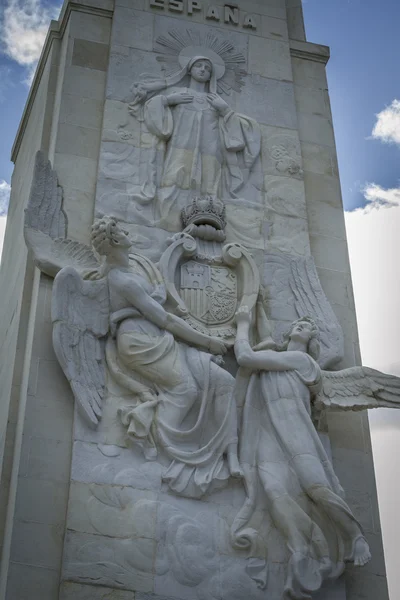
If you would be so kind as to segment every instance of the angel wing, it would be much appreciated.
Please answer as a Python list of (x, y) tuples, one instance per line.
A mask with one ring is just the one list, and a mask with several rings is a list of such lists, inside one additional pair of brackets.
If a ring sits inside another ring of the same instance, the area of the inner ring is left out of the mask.
[(97, 426), (102, 413), (102, 402), (105, 390), (105, 353), (104, 344), (109, 328), (109, 295), (107, 279), (102, 279), (95, 281), (85, 281), (77, 271), (69, 266), (59, 272), (54, 281), (52, 305), (53, 337), (53, 345), (57, 358), (66, 377), (69, 381), (81, 414), (93, 429)]
[(383, 407), (400, 408), (400, 378), (370, 368), (358, 366), (335, 372), (322, 371), (322, 389), (317, 395), (314, 401), (317, 408), (329, 408), (347, 410), (359, 410)]
[(27, 246), (32, 252), (36, 265), (46, 274), (53, 277), (65, 266), (72, 266), (79, 270), (92, 270), (98, 268), (98, 262), (90, 248), (84, 244), (67, 238), (67, 216), (63, 209), (62, 188), (59, 186), (56, 173), (42, 151), (37, 151), (33, 179), (27, 208), (25, 212), (24, 235)]
[(343, 358), (344, 350), (343, 332), (323, 290), (312, 257), (295, 257), (285, 254), (267, 253), (263, 282), (268, 292), (269, 317), (278, 322), (278, 331), (280, 326), (281, 333), (288, 329), (289, 324), (298, 318), (308, 315), (314, 319), (320, 330), (320, 338), (321, 350), (318, 362), (322, 368), (330, 368)]

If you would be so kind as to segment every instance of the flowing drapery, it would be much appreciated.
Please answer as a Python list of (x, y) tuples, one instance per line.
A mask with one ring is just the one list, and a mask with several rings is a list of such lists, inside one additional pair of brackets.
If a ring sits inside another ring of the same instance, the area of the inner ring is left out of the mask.
[[(170, 107), (166, 96), (158, 95), (147, 101), (144, 107), (144, 120), (148, 129), (164, 147), (164, 156), (162, 172), (156, 185), (160, 204), (161, 218), (165, 220), (172, 209), (182, 209), (194, 195), (210, 195), (222, 198), (234, 198), (238, 196), (260, 153), (261, 143), (261, 135), (259, 126), (254, 120), (230, 110), (225, 116), (221, 116), (210, 104), (205, 93), (193, 93), (191, 89), (179, 88), (171, 91), (194, 94), (193, 102)], [(158, 177), (155, 169), (153, 176)]]
[(244, 409), (240, 445), (240, 462), (245, 474), (248, 497), (232, 526), (233, 544), (238, 548), (255, 549), (259, 533), (250, 524), (255, 510), (265, 507), (265, 502), (274, 523), (285, 539), (290, 553), (285, 591), (289, 598), (310, 599), (313, 591), (318, 590), (324, 580), (336, 578), (343, 570), (345, 561), (351, 559), (355, 544), (354, 532), (360, 529), (343, 497), (343, 491), (311, 419), (310, 391), (317, 391), (321, 381), (319, 365), (310, 357), (304, 354), (304, 368), (299, 370), (247, 372), (242, 369), (238, 377), (238, 389), (244, 393)]
[(159, 396), (147, 398), (124, 410), (122, 415), (133, 441), (139, 441), (148, 448), (152, 445), (163, 449), (166, 456), (172, 460), (163, 478), (176, 493), (191, 497), (200, 497), (212, 489), (214, 482), (228, 480), (229, 474), (225, 455), (229, 445), (237, 442), (237, 430), (236, 407), (234, 399), (234, 380), (232, 376), (214, 363), (211, 355), (181, 343), (177, 343), (172, 335), (146, 320), (139, 317), (124, 321), (118, 330), (115, 347), (119, 369), (111, 362), (108, 366), (118, 382), (122, 369), (125, 378), (138, 376), (149, 383)]

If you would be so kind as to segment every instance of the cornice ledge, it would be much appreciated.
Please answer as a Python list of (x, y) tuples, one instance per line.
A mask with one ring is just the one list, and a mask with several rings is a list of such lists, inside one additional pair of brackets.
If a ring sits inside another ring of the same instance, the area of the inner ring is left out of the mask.
[(82, 12), (102, 16), (106, 18), (112, 18), (113, 14), (113, 10), (100, 7), (95, 5), (96, 0), (84, 0), (81, 2), (76, 2), (65, 0), (60, 13), (59, 19), (51, 21), (49, 28), (37, 66), (34, 77), (23, 112), (11, 152), (11, 161), (15, 164), (22, 140), (43, 73), (53, 41), (62, 39), (68, 22), (69, 17), (72, 11)]
[(327, 46), (316, 44), (309, 42), (290, 39), (290, 52), (292, 57), (299, 58), (304, 60), (308, 60), (321, 63), (326, 65), (328, 63), (330, 56), (330, 48)]

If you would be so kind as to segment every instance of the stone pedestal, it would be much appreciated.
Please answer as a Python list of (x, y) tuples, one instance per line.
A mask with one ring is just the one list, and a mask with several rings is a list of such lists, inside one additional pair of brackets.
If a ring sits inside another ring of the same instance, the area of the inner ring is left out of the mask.
[[(289, 262), (313, 257), (322, 288), (344, 333), (344, 353), (338, 369), (361, 364), (331, 112), (325, 71), (330, 49), (305, 41), (301, 0), (243, 0), (237, 5), (187, 0), (99, 0), (75, 2), (65, 1), (59, 21), (52, 22), (13, 149), (14, 174), (1, 271), (0, 450), (1, 463), (0, 538), (2, 545), (0, 600), (262, 600), (282, 599), (289, 555), (284, 539), (266, 508), (256, 516), (267, 547), (267, 570), (261, 563), (265, 555), (251, 557), (231, 545), (231, 526), (247, 496), (242, 480), (233, 479), (196, 499), (176, 495), (162, 478), (170, 462), (161, 454), (148, 461), (140, 447), (130, 442), (118, 411), (129, 403), (109, 377), (102, 418), (98, 430), (90, 429), (74, 406), (74, 396), (53, 351), (51, 311), (52, 279), (38, 270), (23, 241), (24, 210), (28, 201), (36, 151), (41, 150), (49, 157), (62, 189), (69, 238), (89, 245), (93, 219), (110, 213), (129, 231), (135, 251), (157, 264), (174, 234), (182, 230), (180, 211), (192, 200), (191, 187), (177, 177), (170, 183), (178, 192), (157, 188), (154, 198), (175, 198), (164, 214), (156, 214), (155, 204), (141, 197), (160, 176), (172, 147), (147, 122), (153, 117), (135, 114), (132, 104), (143, 74), (174, 79), (174, 85), (188, 89), (187, 74), (177, 79), (184, 47), (195, 47), (194, 56), (223, 56), (231, 70), (216, 91), (239, 121), (226, 149), (232, 171), (239, 168), (244, 185), (226, 196), (226, 243), (240, 243), (251, 255), (267, 294), (267, 313), (276, 341), (300, 314), (280, 293), (279, 282), (289, 281), (270, 265), (271, 252)], [(318, 425), (350, 507), (364, 529), (374, 559), (361, 570), (351, 566), (339, 580), (315, 593), (314, 600), (384, 600), (388, 598), (367, 413), (329, 411)], [(176, 145), (176, 161), (191, 161), (196, 143), (191, 139)], [(219, 170), (219, 163), (210, 149), (210, 162), (203, 165), (203, 181)], [(235, 376), (237, 365), (230, 349), (225, 368)], [(163, 126), (173, 127), (179, 120), (172, 108), (172, 117), (164, 116)], [(240, 132), (248, 146), (234, 145)], [(221, 178), (227, 177), (226, 163), (222, 160)], [(239, 425), (244, 404), (238, 404)]]

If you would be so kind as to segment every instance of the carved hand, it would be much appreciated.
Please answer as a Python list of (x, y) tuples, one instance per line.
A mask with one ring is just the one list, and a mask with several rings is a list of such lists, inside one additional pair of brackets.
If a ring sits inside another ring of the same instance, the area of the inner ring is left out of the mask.
[(207, 98), (211, 106), (215, 109), (223, 116), (229, 112), (230, 108), (228, 104), (218, 95), (213, 93), (207, 94)]
[(210, 360), (219, 366), (223, 366), (224, 364), (224, 360), (222, 356), (220, 355), (214, 355)]
[(218, 338), (211, 337), (209, 343), (209, 349), (210, 353), (211, 353), (218, 356), (218, 355), (222, 355), (226, 354), (227, 350), (227, 349), (224, 343)]
[(134, 100), (137, 102), (144, 102), (147, 98), (147, 90), (144, 85), (140, 83), (136, 83), (133, 87)]
[(166, 97), (168, 106), (172, 106), (185, 103), (190, 103), (194, 100), (194, 96), (188, 93), (184, 92), (180, 92), (178, 93), (174, 93), (167, 96)]
[(236, 313), (236, 320), (238, 324), (243, 323), (250, 323), (252, 318), (251, 312), (249, 309), (249, 307), (245, 305), (246, 306), (241, 306)]
[(275, 351), (277, 350), (277, 346), (276, 342), (272, 339), (272, 337), (267, 338), (269, 339), (264, 340), (258, 344), (253, 347), (253, 351), (269, 350), (273, 350)]

